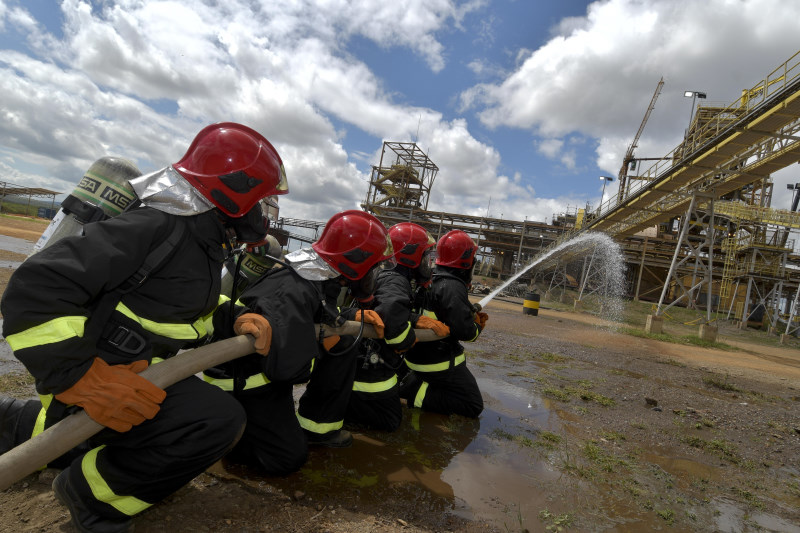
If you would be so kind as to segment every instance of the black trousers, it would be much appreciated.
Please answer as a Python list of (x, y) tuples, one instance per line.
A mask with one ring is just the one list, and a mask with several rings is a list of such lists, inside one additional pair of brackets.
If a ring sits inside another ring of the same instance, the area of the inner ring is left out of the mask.
[[(92, 450), (74, 459), (69, 470), (70, 482), (85, 506), (95, 513), (112, 518), (124, 518), (142, 510), (140, 502), (146, 504), (156, 503), (176, 491), (205, 470), (229, 451), (241, 435), (245, 424), (245, 413), (239, 404), (225, 392), (192, 376), (168, 387), (166, 397), (155, 417), (122, 434), (106, 428), (88, 441)], [(94, 496), (92, 488), (102, 487), (100, 499)]]
[[(167, 394), (156, 417), (121, 433), (106, 428), (48, 465), (55, 468), (69, 468), (70, 481), (85, 507), (96, 514), (112, 518), (129, 517), (172, 494), (205, 470), (232, 448), (244, 429), (245, 415), (240, 405), (221, 390), (192, 376), (167, 388)], [(41, 408), (39, 400), (31, 400), (25, 403), (24, 420), (18, 420), (15, 445), (31, 438), (31, 431)], [(54, 401), (47, 413), (46, 427), (75, 412), (75, 408), (65, 408), (60, 402)], [(8, 428), (4, 422), (2, 430), (4, 434)], [(133, 500), (138, 500), (133, 506), (126, 505)], [(96, 492), (105, 496), (94, 497)], [(111, 502), (124, 504), (115, 506)]]
[(419, 407), (424, 410), (448, 415), (457, 414), (472, 418), (477, 418), (483, 410), (483, 402), (480, 390), (474, 377), (467, 367), (466, 362), (443, 371), (435, 372), (421, 372), (413, 371), (406, 377), (400, 391), (400, 397), (406, 399), (409, 407)]
[(247, 413), (247, 424), (243, 435), (239, 442), (227, 457), (230, 461), (249, 465), (263, 470), (267, 475), (274, 476), (287, 475), (300, 469), (308, 458), (308, 442), (296, 416), (293, 397), (293, 385), (288, 383), (273, 382), (260, 387), (243, 391), (236, 394), (236, 398)]
[[(304, 429), (313, 433), (323, 434), (342, 428), (355, 377), (356, 367), (357, 349), (352, 349), (347, 352), (337, 356), (325, 354), (316, 361), (308, 384), (305, 391), (299, 401), (297, 413), (301, 420), (301, 425)], [(345, 342), (340, 342), (331, 351), (335, 353)]]
[(399, 394), (399, 388), (395, 385), (391, 390), (374, 393), (369, 392), (353, 391), (348, 404), (345, 419), (346, 424), (358, 427), (392, 432), (398, 428), (402, 420), (402, 407)]
[[(402, 407), (399, 394), (398, 379), (395, 368), (384, 362), (371, 363), (366, 354), (357, 359), (354, 387), (348, 403), (345, 418), (345, 423), (350, 426), (387, 431), (391, 432), (398, 428), (402, 420)], [(391, 359), (383, 358), (396, 366), (407, 366), (398, 355)]]

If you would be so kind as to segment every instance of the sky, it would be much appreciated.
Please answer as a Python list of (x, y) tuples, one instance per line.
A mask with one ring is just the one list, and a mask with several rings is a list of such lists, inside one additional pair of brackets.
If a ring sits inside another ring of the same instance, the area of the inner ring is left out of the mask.
[[(281, 217), (323, 221), (340, 210), (357, 209), (366, 196), (372, 166), (378, 164), (383, 141), (415, 142), (439, 168), (429, 199), (428, 209), (517, 220), (551, 221), (554, 215), (601, 202), (603, 175), (616, 177), (626, 150), (639, 128), (661, 77), (665, 82), (636, 148), (637, 157), (662, 157), (680, 143), (692, 114), (692, 99), (683, 97), (686, 90), (705, 92), (707, 105), (727, 105), (800, 50), (800, 3), (775, 0), (397, 0), (93, 0), (0, 0), (0, 181), (68, 193), (95, 160), (108, 155), (130, 158), (144, 174), (179, 161), (196, 133), (211, 122), (240, 121), (262, 133), (280, 151), (291, 191), (280, 199)], [(776, 173), (772, 207), (788, 208), (792, 200), (785, 184), (800, 182), (800, 169), (795, 165)], [(617, 179), (605, 188), (606, 199), (617, 191)]]

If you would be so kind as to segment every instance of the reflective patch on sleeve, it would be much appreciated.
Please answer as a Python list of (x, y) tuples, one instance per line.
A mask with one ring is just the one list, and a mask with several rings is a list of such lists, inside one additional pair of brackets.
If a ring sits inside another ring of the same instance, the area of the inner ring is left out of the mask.
[(57, 318), (15, 334), (7, 336), (6, 340), (13, 351), (15, 351), (36, 346), (55, 343), (74, 337), (82, 337), (84, 333), (84, 328), (88, 317), (82, 316), (68, 316)]
[(411, 330), (411, 323), (407, 322), (407, 326), (405, 330), (399, 335), (391, 339), (384, 339), (387, 344), (398, 344), (402, 342), (406, 339), (408, 335)]

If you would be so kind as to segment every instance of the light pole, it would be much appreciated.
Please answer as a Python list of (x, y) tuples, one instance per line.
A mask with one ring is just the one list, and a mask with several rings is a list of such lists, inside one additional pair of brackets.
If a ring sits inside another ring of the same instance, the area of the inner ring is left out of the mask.
[(600, 206), (602, 205), (604, 197), (604, 193), (606, 185), (609, 182), (613, 182), (614, 178), (613, 177), (605, 176), (600, 176), (599, 179), (603, 181), (603, 187), (601, 195), (600, 205), (598, 208), (598, 213), (600, 210)]
[(707, 95), (705, 93), (697, 91), (684, 91), (684, 97), (692, 97), (692, 106), (690, 110), (690, 118), (689, 125), (691, 126), (692, 119), (694, 115), (696, 98), (705, 99)]

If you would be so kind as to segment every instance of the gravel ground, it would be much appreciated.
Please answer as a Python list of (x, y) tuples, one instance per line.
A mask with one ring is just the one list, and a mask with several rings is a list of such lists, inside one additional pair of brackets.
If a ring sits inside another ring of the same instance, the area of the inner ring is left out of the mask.
[[(393, 450), (404, 448), (405, 429), (390, 437), (360, 433), (350, 451), (313, 451), (308, 469), (284, 480), (258, 479), (219, 463), (175, 494), (136, 518), (136, 532), (271, 531), (330, 533), (348, 532), (619, 531), (761, 531), (800, 532), (800, 428), (800, 351), (795, 347), (759, 346), (736, 341), (736, 349), (722, 350), (662, 342), (623, 334), (587, 313), (558, 312), (543, 305), (538, 317), (523, 316), (519, 302), (494, 300), (487, 307), (490, 323), (479, 341), (469, 346), (469, 364), (482, 387), (487, 408), (473, 433), (465, 432), (472, 422), (464, 419), (438, 419), (427, 434), (437, 443), (452, 435), (468, 435), (473, 441), (457, 444), (441, 465), (426, 465), (419, 469), (434, 480), (382, 477), (368, 490), (334, 481), (359, 475), (352, 456), (379, 464), (377, 441)], [(31, 475), (0, 494), (0, 531), (71, 532), (66, 510), (55, 502), (49, 485), (56, 472), (48, 469)], [(15, 369), (0, 376), (0, 394), (27, 397), (33, 392), (29, 378)], [(464, 504), (463, 495), (493, 480), (493, 472), (503, 467), (512, 473), (497, 481), (494, 501)], [(519, 417), (500, 386), (508, 386), (531, 397), (536, 416)], [(465, 471), (472, 476), (452, 480), (447, 468), (472, 457)], [(309, 481), (321, 472), (331, 478), (321, 485)], [(512, 502), (527, 502), (516, 514), (507, 512)], [(415, 457), (397, 455), (415, 468)], [(479, 453), (462, 452), (479, 442)], [(492, 506), (505, 509), (505, 514), (491, 512)]]

